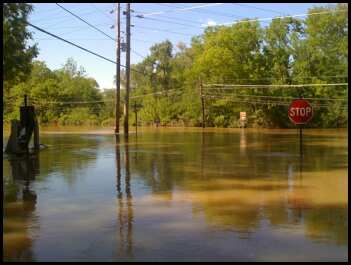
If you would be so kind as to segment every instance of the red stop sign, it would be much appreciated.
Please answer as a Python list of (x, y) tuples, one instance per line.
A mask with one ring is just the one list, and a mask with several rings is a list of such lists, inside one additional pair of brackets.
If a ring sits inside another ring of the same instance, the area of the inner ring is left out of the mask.
[(291, 121), (295, 124), (305, 124), (310, 121), (313, 116), (313, 109), (309, 102), (307, 100), (301, 99), (297, 99), (292, 102), (289, 107), (288, 114), (289, 117)]

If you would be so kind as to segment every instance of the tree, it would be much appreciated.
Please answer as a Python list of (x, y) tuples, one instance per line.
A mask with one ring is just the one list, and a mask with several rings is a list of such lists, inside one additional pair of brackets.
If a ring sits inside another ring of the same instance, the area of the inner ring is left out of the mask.
[(6, 88), (9, 89), (9, 87), (25, 79), (30, 73), (32, 59), (38, 55), (37, 45), (27, 46), (27, 41), (32, 38), (31, 33), (26, 29), (28, 16), (33, 9), (30, 4), (22, 3), (3, 3), (3, 53), (4, 51), (3, 60), (3, 76)]
[(150, 48), (151, 54), (150, 56), (152, 61), (156, 64), (155, 67), (157, 67), (156, 71), (156, 77), (159, 82), (158, 83), (162, 84), (162, 90), (169, 90), (171, 86), (171, 71), (172, 69), (171, 64), (173, 47), (172, 43), (168, 40), (164, 41), (164, 42), (157, 44), (154, 45)]

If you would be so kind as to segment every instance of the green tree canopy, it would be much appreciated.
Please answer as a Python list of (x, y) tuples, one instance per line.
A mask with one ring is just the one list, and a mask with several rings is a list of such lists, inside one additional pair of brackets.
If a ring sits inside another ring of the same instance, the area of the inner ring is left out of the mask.
[(3, 6), (3, 76), (7, 89), (11, 85), (25, 79), (29, 74), (31, 67), (31, 62), (33, 58), (37, 56), (38, 51), (36, 45), (30, 46), (27, 45), (27, 41), (32, 38), (31, 33), (26, 29), (28, 16), (33, 9), (30, 4), (22, 3), (4, 3)]

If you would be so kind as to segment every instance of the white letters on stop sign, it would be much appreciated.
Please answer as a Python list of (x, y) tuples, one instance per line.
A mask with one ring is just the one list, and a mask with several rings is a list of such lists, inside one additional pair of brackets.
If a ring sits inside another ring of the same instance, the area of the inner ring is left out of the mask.
[(303, 99), (297, 99), (292, 102), (289, 107), (288, 111), (288, 115), (291, 121), (296, 124), (306, 124), (312, 118), (313, 114), (313, 109), (309, 102)]
[(306, 107), (306, 116), (309, 116), (312, 111), (312, 108), (310, 107)]
[(305, 116), (309, 116), (309, 115), (312, 111), (311, 107), (308, 107), (304, 108), (291, 108), (290, 111), (290, 116), (294, 117), (296, 114), (296, 116), (300, 116), (304, 117)]

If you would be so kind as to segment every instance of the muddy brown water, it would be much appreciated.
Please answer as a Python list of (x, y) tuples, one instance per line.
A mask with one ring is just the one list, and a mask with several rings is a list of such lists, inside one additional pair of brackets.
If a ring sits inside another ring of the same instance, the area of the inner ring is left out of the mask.
[(347, 130), (304, 130), (303, 157), (299, 157), (298, 130), (204, 129), (140, 129), (137, 136), (132, 133), (127, 141), (121, 136), (120, 144), (116, 144), (115, 137), (105, 130), (57, 132), (48, 130), (41, 135), (41, 142), (49, 146), (36, 157), (16, 159), (3, 155), (3, 250), (4, 260), (19, 261), (267, 261), (346, 261), (348, 256), (348, 151)]

